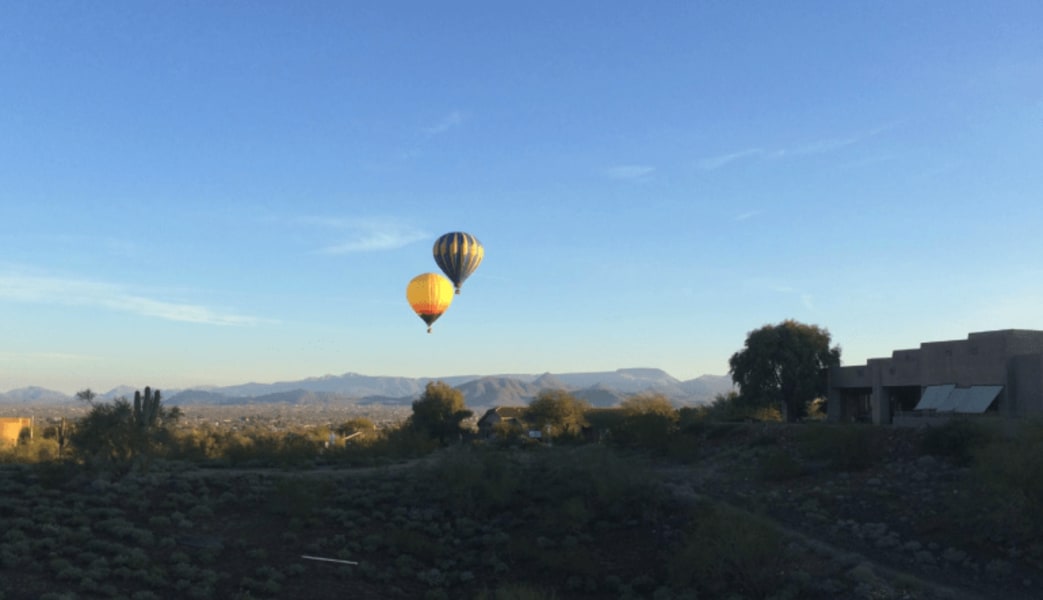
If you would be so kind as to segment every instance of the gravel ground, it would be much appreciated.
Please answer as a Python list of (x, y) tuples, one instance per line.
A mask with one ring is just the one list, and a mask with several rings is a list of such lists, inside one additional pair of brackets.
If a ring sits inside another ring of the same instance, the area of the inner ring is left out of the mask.
[[(919, 451), (920, 431), (889, 428), (873, 436), (879, 446), (875, 462), (863, 468), (837, 468), (828, 461), (803, 459), (797, 441), (801, 426), (767, 425), (740, 427), (725, 439), (706, 445), (704, 455), (690, 466), (669, 468), (665, 474), (678, 494), (706, 497), (769, 519), (787, 534), (792, 552), (805, 552), (821, 563), (817, 574), (827, 586), (834, 585), (838, 596), (865, 598), (991, 598), (1034, 599), (1043, 597), (1043, 574), (1023, 559), (1020, 549), (974, 540), (951, 513), (952, 499), (962, 493), (967, 470)], [(776, 464), (775, 471), (765, 471), (765, 464)]]

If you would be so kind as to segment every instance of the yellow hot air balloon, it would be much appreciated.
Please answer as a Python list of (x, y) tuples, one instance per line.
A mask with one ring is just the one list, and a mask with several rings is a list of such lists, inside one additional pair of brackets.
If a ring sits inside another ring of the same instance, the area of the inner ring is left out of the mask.
[(431, 334), (431, 326), (449, 307), (454, 297), (454, 286), (447, 278), (435, 273), (425, 273), (412, 279), (407, 286), (406, 297), (409, 303), (418, 316), (428, 324), (427, 332)]

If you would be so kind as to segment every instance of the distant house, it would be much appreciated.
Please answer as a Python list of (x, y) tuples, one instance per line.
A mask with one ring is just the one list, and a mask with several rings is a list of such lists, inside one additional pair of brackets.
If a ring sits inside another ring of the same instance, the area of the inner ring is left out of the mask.
[(21, 433), (23, 429), (32, 427), (32, 418), (15, 417), (0, 418), (0, 447), (10, 447), (17, 446)]
[(945, 420), (956, 414), (1013, 417), (1037, 417), (1043, 415), (1043, 331), (1014, 329), (971, 333), (967, 339), (921, 343), (919, 348), (895, 350), (890, 357), (870, 359), (865, 365), (834, 367), (829, 372), (828, 418), (832, 421), (863, 421), (878, 424), (923, 424)]
[(486, 411), (484, 415), (478, 420), (477, 425), (480, 437), (488, 438), (493, 436), (497, 428), (496, 426), (502, 423), (514, 426), (520, 434), (528, 428), (525, 418), (527, 407), (495, 407)]
[(585, 412), (584, 417), (587, 423), (582, 428), (582, 434), (584, 439), (589, 442), (601, 442), (611, 436), (612, 430), (618, 428), (622, 424), (625, 417), (624, 412), (618, 408), (593, 408)]

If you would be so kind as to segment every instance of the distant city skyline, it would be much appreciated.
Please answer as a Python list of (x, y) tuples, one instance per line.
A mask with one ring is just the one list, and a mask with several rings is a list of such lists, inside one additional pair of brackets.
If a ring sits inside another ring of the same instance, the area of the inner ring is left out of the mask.
[[(174, 388), (288, 380), (346, 372), (412, 377), (660, 368), (680, 380), (728, 373), (727, 361), (753, 329), (790, 318), (828, 328), (848, 365), (917, 345), (993, 329), (1042, 329), (1043, 173), (1043, 6), (1037, 2), (696, 3), (668, 1), (651, 4), (533, 2), (515, 6), (467, 2), (431, 3), (4, 3), (0, 14), (0, 392), (35, 385), (68, 393), (126, 385)], [(438, 271), (430, 252), (435, 238), (448, 231), (469, 231), (485, 244), (485, 260), (429, 334), (405, 301), (405, 286), (416, 274)]]

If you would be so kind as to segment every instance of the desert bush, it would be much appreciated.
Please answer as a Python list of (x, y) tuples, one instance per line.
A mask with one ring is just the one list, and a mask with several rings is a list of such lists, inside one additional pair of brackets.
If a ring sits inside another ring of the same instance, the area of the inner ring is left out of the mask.
[(774, 528), (752, 515), (724, 506), (704, 502), (694, 510), (683, 547), (669, 561), (670, 579), (675, 588), (696, 588), (710, 597), (742, 597), (765, 598), (782, 585), (783, 547), (781, 535)]
[(27, 439), (15, 446), (0, 450), (0, 464), (40, 464), (55, 461), (58, 457), (58, 444), (56, 440), (45, 438), (41, 436), (35, 436), (32, 440)]
[(526, 429), (522, 423), (514, 419), (499, 421), (493, 425), (491, 441), (496, 444), (502, 446), (509, 446), (530, 443)]
[(228, 448), (235, 438), (233, 435), (210, 426), (206, 425), (193, 429), (179, 431), (176, 437), (176, 457), (196, 462), (211, 461), (218, 461), (226, 458)]
[(578, 441), (581, 437), (582, 428), (588, 424), (585, 415), (590, 409), (590, 405), (586, 401), (576, 398), (566, 391), (562, 390), (547, 389), (542, 391), (530, 403), (526, 412), (526, 418), (532, 424), (533, 428), (544, 432), (549, 438), (562, 442)]
[(800, 461), (782, 449), (774, 449), (760, 457), (757, 474), (759, 479), (763, 481), (776, 482), (786, 481), (801, 476), (804, 471)]
[(827, 406), (827, 398), (817, 398), (808, 403), (807, 408), (807, 414), (804, 420), (813, 421), (824, 421), (828, 419)]
[(466, 448), (454, 448), (444, 453), (427, 474), (445, 486), (448, 503), (457, 513), (479, 516), (501, 510), (511, 505), (525, 483), (524, 468), (508, 453)]
[(802, 453), (808, 458), (827, 461), (833, 468), (841, 470), (862, 470), (879, 462), (884, 457), (885, 447), (883, 437), (886, 432), (882, 428), (866, 425), (844, 424), (809, 424), (798, 435), (797, 440)]
[(324, 445), (329, 433), (328, 427), (303, 427), (281, 432), (256, 427), (247, 430), (232, 432), (224, 432), (203, 429), (186, 433), (179, 441), (180, 456), (190, 460), (206, 460), (210, 466), (275, 466), (288, 467), (312, 464), (325, 450)]
[(91, 404), (90, 412), (77, 422), (71, 437), (73, 448), (95, 466), (124, 466), (133, 459), (145, 459), (166, 454), (174, 445), (173, 429), (181, 414), (178, 408), (168, 409), (162, 406), (159, 392), (146, 387), (144, 397), (136, 391), (133, 405), (125, 398), (119, 398), (110, 403)]
[(672, 436), (678, 428), (679, 413), (664, 395), (647, 393), (629, 397), (621, 405), (622, 419), (612, 431), (612, 439), (614, 443), (626, 447), (652, 450), (663, 454), (670, 446)]
[(507, 583), (491, 591), (485, 590), (479, 593), (476, 597), (477, 600), (556, 600), (559, 596), (552, 590), (546, 590), (529, 584), (517, 583)]
[(766, 422), (777, 422), (782, 420), (779, 406), (766, 406), (762, 403), (750, 400), (737, 392), (733, 391), (726, 394), (717, 394), (710, 405), (699, 409), (701, 418), (709, 421), (730, 422), (743, 422), (747, 421)]
[(689, 431), (680, 430), (675, 432), (668, 438), (665, 452), (667, 457), (672, 460), (684, 463), (691, 463), (697, 460), (700, 456), (701, 447), (702, 441), (699, 436)]
[(326, 461), (336, 464), (369, 465), (391, 464), (397, 461), (425, 456), (439, 448), (439, 441), (426, 433), (407, 426), (401, 426), (367, 433), (344, 444), (330, 449), (323, 455)]
[(920, 448), (922, 453), (947, 458), (959, 466), (967, 466), (971, 464), (975, 451), (984, 446), (996, 437), (995, 433), (982, 423), (960, 418), (954, 418), (940, 426), (928, 428), (922, 439)]
[[(980, 537), (1003, 541), (1007, 544), (1029, 548), (1043, 539), (1043, 428), (1036, 424), (1022, 426), (1014, 437), (1006, 438), (997, 436), (973, 449), (972, 465), (967, 481), (970, 491), (963, 499), (965, 504), (961, 507), (964, 518), (974, 524)], [(1029, 557), (1043, 567), (1043, 549), (1037, 548), (1036, 554)]]
[(330, 482), (322, 480), (310, 480), (294, 478), (276, 480), (274, 487), (268, 495), (267, 509), (274, 514), (293, 517), (304, 518), (311, 516), (328, 501), (332, 491)]

